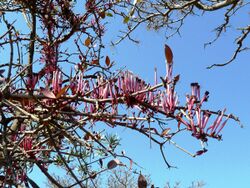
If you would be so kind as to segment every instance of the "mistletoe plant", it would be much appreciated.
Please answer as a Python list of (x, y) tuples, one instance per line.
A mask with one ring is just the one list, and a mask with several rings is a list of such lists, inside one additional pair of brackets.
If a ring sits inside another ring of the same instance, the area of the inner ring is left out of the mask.
[[(191, 93), (185, 96), (186, 103), (180, 104), (175, 87), (179, 80), (179, 75), (173, 76), (173, 55), (169, 46), (165, 45), (166, 65), (166, 76), (161, 77), (161, 82), (157, 84), (157, 76), (155, 72), (155, 84), (148, 84), (140, 77), (128, 70), (113, 70), (114, 62), (103, 51), (104, 45), (103, 38), (107, 29), (105, 25), (113, 15), (120, 15), (122, 7), (119, 1), (90, 0), (84, 1), (56, 0), (7, 0), (0, 2), (1, 20), (0, 45), (1, 60), (0, 71), (0, 160), (1, 186), (6, 187), (18, 186), (31, 187), (38, 187), (37, 182), (29, 177), (31, 171), (35, 166), (57, 187), (63, 187), (53, 176), (50, 169), (59, 168), (74, 180), (68, 187), (78, 186), (85, 187), (98, 175), (117, 166), (126, 166), (129, 162), (132, 169), (133, 160), (123, 152), (117, 152), (119, 137), (108, 133), (107, 128), (125, 127), (147, 137), (153, 142), (157, 144), (168, 167), (171, 167), (165, 156), (163, 149), (166, 143), (170, 143), (194, 157), (207, 151), (203, 144), (210, 138), (221, 140), (221, 132), (229, 119), (240, 121), (234, 115), (225, 113), (226, 109), (219, 111), (213, 111), (202, 108), (208, 100), (209, 92), (201, 93), (199, 83), (191, 83)], [(192, 137), (202, 142), (201, 148), (193, 154), (182, 148), (173, 141), (174, 136), (182, 132), (190, 132)]]

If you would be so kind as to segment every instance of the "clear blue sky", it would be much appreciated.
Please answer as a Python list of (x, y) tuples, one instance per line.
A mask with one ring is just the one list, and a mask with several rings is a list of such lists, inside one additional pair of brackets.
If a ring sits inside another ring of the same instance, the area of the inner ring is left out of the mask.
[[(206, 154), (196, 158), (192, 158), (170, 145), (167, 145), (165, 151), (170, 163), (178, 167), (178, 169), (167, 169), (157, 147), (150, 148), (149, 140), (140, 135), (128, 130), (120, 129), (115, 130), (122, 137), (122, 145), (121, 149), (125, 148), (127, 154), (144, 167), (143, 173), (150, 174), (152, 179), (156, 186), (163, 187), (167, 181), (171, 182), (182, 181), (182, 187), (186, 187), (196, 180), (203, 180), (206, 184), (205, 188), (249, 188), (250, 182), (250, 149), (249, 145), (250, 141), (249, 131), (250, 118), (249, 120), (250, 110), (250, 86), (249, 82), (250, 58), (250, 52), (240, 54), (238, 58), (231, 64), (222, 68), (215, 68), (207, 71), (206, 67), (214, 63), (223, 63), (231, 57), (234, 47), (232, 38), (236, 34), (228, 32), (216, 43), (213, 46), (207, 47), (204, 51), (203, 44), (213, 39), (214, 34), (210, 31), (224, 18), (215, 13), (212, 17), (208, 16), (202, 17), (189, 18), (181, 31), (182, 33), (181, 37), (176, 36), (167, 41), (164, 35), (166, 31), (152, 32), (146, 31), (144, 26), (135, 32), (133, 36), (141, 41), (140, 45), (135, 45), (128, 41), (125, 41), (115, 48), (107, 48), (107, 52), (117, 63), (117, 68), (125, 66), (149, 82), (153, 83), (154, 67), (157, 67), (159, 76), (165, 76), (165, 62), (163, 48), (165, 43), (171, 46), (174, 54), (174, 72), (181, 75), (181, 79), (177, 88), (179, 97), (183, 100), (186, 93), (190, 92), (189, 84), (192, 82), (199, 82), (203, 90), (210, 90), (210, 98), (207, 107), (216, 110), (222, 109), (226, 106), (228, 111), (240, 117), (244, 128), (240, 128), (237, 123), (233, 121), (229, 121), (223, 132), (223, 141), (219, 142), (211, 140), (208, 143), (208, 151)], [(186, 136), (178, 138), (179, 144), (194, 152), (197, 145), (197, 141)], [(112, 36), (115, 40), (113, 32), (118, 28), (111, 28), (107, 27), (109, 35), (107, 37)], [(236, 25), (248, 20), (239, 19), (241, 20), (232, 20)], [(33, 177), (37, 179), (37, 175), (33, 174)]]
[[(153, 73), (154, 67), (158, 67), (159, 75), (163, 76), (165, 73), (165, 68), (163, 48), (165, 43), (170, 45), (174, 53), (174, 72), (181, 75), (181, 79), (177, 88), (179, 96), (183, 100), (186, 93), (190, 92), (189, 87), (190, 82), (200, 82), (203, 91), (207, 90), (211, 93), (207, 107), (216, 110), (222, 109), (226, 107), (228, 112), (232, 113), (240, 117), (244, 128), (240, 128), (238, 124), (233, 121), (229, 121), (223, 132), (223, 141), (220, 142), (211, 140), (208, 143), (208, 152), (204, 155), (194, 159), (170, 145), (166, 147), (166, 154), (170, 162), (179, 168), (168, 170), (165, 165), (156, 146), (150, 149), (149, 140), (140, 135), (127, 130), (118, 131), (122, 138), (122, 143), (128, 154), (137, 162), (145, 168), (143, 172), (151, 174), (152, 179), (156, 186), (163, 187), (166, 181), (173, 183), (176, 181), (182, 181), (182, 187), (188, 187), (192, 181), (199, 180), (203, 180), (206, 184), (205, 188), (249, 188), (250, 182), (250, 146), (249, 148), (250, 138), (249, 134), (250, 96), (249, 74), (250, 66), (250, 52), (243, 53), (232, 63), (226, 67), (207, 70), (206, 67), (214, 63), (223, 63), (230, 58), (235, 47), (234, 40), (236, 32), (228, 32), (217, 42), (212, 46), (208, 46), (205, 50), (203, 47), (204, 43), (208, 42), (216, 35), (212, 31), (223, 18), (220, 14), (214, 14), (211, 16), (197, 17), (189, 18), (181, 31), (182, 33), (181, 37), (176, 36), (167, 41), (164, 35), (165, 31), (153, 32), (149, 32), (145, 31), (145, 27), (141, 27), (133, 36), (141, 41), (140, 45), (135, 45), (130, 42), (126, 41), (110, 51), (119, 66), (125, 66), (149, 82), (153, 83)], [(179, 139), (179, 144), (193, 151), (197, 145), (197, 141), (185, 136)], [(232, 20), (235, 25), (239, 25), (249, 20), (250, 16), (244, 18), (242, 17)], [(249, 46), (250, 40), (246, 41)]]

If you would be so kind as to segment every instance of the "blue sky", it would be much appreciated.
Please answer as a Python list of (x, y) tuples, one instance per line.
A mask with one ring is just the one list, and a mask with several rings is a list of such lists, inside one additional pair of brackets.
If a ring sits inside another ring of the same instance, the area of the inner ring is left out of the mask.
[[(149, 82), (153, 82), (154, 67), (157, 67), (160, 76), (165, 75), (165, 63), (163, 47), (165, 43), (171, 46), (174, 54), (174, 72), (181, 75), (181, 79), (177, 87), (179, 97), (183, 100), (186, 93), (190, 91), (189, 84), (192, 82), (199, 82), (203, 91), (209, 90), (210, 94), (209, 102), (206, 107), (211, 109), (218, 110), (226, 107), (228, 112), (239, 116), (244, 127), (242, 129), (235, 121), (229, 121), (223, 132), (223, 140), (219, 142), (211, 139), (208, 143), (208, 153), (194, 159), (170, 145), (166, 147), (166, 154), (170, 162), (179, 168), (168, 170), (165, 165), (157, 147), (150, 148), (149, 140), (131, 131), (122, 129), (119, 133), (122, 139), (122, 146), (133, 159), (145, 168), (144, 172), (150, 174), (156, 186), (163, 187), (167, 181), (173, 183), (176, 181), (182, 181), (182, 187), (188, 187), (192, 181), (199, 180), (203, 180), (206, 184), (205, 188), (233, 188), (237, 187), (242, 188), (248, 188), (250, 183), (250, 149), (249, 145), (250, 141), (249, 133), (250, 97), (249, 73), (250, 67), (250, 53), (246, 52), (239, 55), (235, 61), (226, 67), (219, 67), (209, 70), (205, 68), (214, 63), (225, 63), (231, 56), (235, 47), (233, 36), (237, 36), (237, 32), (231, 31), (224, 34), (215, 44), (204, 49), (203, 44), (213, 39), (215, 35), (212, 31), (223, 19), (222, 15), (217, 13), (200, 17), (193, 17), (188, 19), (181, 31), (181, 36), (176, 36), (168, 40), (164, 36), (166, 31), (152, 32), (146, 31), (145, 27), (141, 27), (133, 36), (141, 41), (140, 45), (136, 45), (126, 40), (118, 46), (109, 50), (119, 66), (125, 66)], [(186, 135), (178, 138), (180, 145), (184, 146), (193, 151), (198, 142)], [(236, 27), (250, 19), (250, 16), (247, 17), (239, 16), (231, 21)], [(248, 38), (247, 45), (250, 42)]]

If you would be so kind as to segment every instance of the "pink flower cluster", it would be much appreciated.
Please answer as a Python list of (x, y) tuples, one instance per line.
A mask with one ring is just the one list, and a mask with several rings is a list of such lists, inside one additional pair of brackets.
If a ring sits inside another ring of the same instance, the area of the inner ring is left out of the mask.
[(162, 92), (161, 95), (161, 101), (160, 106), (161, 106), (163, 111), (167, 114), (173, 114), (178, 104), (178, 97), (176, 93), (173, 88), (172, 88), (170, 84), (167, 84), (166, 87), (166, 91)]
[[(171, 81), (166, 84), (166, 91), (149, 91), (151, 86), (143, 80), (129, 71), (125, 71), (120, 73), (118, 77), (108, 80), (102, 77), (98, 77), (95, 82), (91, 79), (89, 80), (84, 78), (84, 73), (79, 73), (77, 77), (71, 82), (69, 87), (73, 95), (77, 95), (83, 97), (88, 93), (88, 97), (95, 99), (113, 99), (113, 104), (117, 103), (117, 99), (123, 97), (125, 98), (124, 102), (130, 107), (135, 105), (139, 105), (143, 103), (147, 103), (155, 110), (159, 109), (167, 115), (174, 114), (175, 109), (178, 104), (178, 98), (176, 93), (171, 83)], [(51, 86), (51, 91), (42, 91), (42, 93), (50, 98), (55, 98), (62, 89), (63, 88), (62, 83), (63, 82), (62, 73), (58, 70), (54, 71), (53, 70)]]
[[(200, 85), (197, 83), (191, 83), (191, 94), (186, 96), (186, 107), (179, 107), (178, 97), (175, 91), (176, 77), (173, 79), (172, 72), (172, 64), (167, 64), (167, 75), (164, 81), (165, 90), (161, 91), (156, 89), (152, 90), (150, 85), (140, 78), (129, 71), (125, 71), (120, 73), (117, 78), (105, 79), (100, 76), (95, 81), (92, 79), (86, 79), (83, 72), (79, 73), (77, 77), (72, 81), (69, 87), (73, 95), (76, 95), (82, 97), (87, 97), (91, 99), (104, 99), (98, 104), (98, 108), (103, 108), (106, 106), (106, 102), (110, 103), (112, 100), (113, 111), (117, 113), (117, 107), (118, 99), (123, 99), (124, 103), (129, 107), (133, 107), (135, 105), (142, 107), (146, 104), (147, 110), (159, 111), (169, 117), (175, 118), (178, 122), (178, 128), (182, 124), (186, 126), (187, 130), (191, 131), (193, 136), (204, 141), (207, 139), (207, 136), (221, 139), (219, 134), (226, 124), (229, 116), (223, 121), (225, 110), (217, 113), (217, 117), (209, 127), (208, 123), (211, 118), (212, 112), (201, 109), (203, 103), (207, 101), (210, 93), (206, 91), (202, 98), (200, 92)], [(58, 98), (58, 95), (63, 89), (62, 85), (63, 81), (62, 74), (59, 70), (53, 71), (51, 86), (52, 93), (55, 97), (50, 97), (55, 99)], [(83, 111), (92, 113), (97, 111), (95, 104), (85, 102)], [(51, 93), (42, 92), (44, 95), (51, 96)], [(175, 114), (177, 108), (179, 113)], [(64, 90), (65, 94), (68, 90)]]
[[(212, 112), (206, 110), (202, 110), (201, 107), (204, 102), (207, 101), (209, 93), (207, 92), (206, 91), (202, 99), (200, 99), (200, 87), (198, 83), (193, 83), (191, 84), (192, 92), (191, 96), (187, 95), (186, 97), (187, 105), (186, 103), (187, 115), (183, 109), (182, 111), (182, 115), (177, 117), (180, 127), (180, 124), (184, 124), (187, 128), (189, 130), (192, 132), (192, 136), (196, 137), (198, 139), (205, 141), (207, 140), (207, 136), (219, 139), (221, 139), (221, 137), (219, 134), (226, 124), (228, 120), (229, 116), (222, 122), (226, 109), (225, 109), (221, 112), (218, 113), (217, 117), (213, 122), (212, 124), (208, 126), (208, 122), (211, 118)], [(184, 120), (183, 115), (184, 115), (186, 120)]]
[[(124, 71), (126, 72), (122, 72), (120, 76), (118, 78), (118, 85), (117, 83), (119, 94), (122, 95), (128, 96), (134, 93), (142, 91), (146, 89), (149, 85), (146, 84), (145, 81), (140, 78), (129, 71)], [(142, 93), (137, 93), (139, 94), (135, 96), (136, 99), (140, 101), (145, 101), (146, 99), (146, 92)]]

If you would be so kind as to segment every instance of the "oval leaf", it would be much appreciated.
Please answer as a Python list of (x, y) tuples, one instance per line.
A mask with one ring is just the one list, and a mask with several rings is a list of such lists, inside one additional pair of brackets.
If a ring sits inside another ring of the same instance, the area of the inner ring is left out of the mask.
[(147, 188), (147, 182), (145, 178), (141, 173), (138, 178), (138, 188)]
[(109, 68), (110, 65), (110, 58), (107, 56), (106, 55), (105, 63)]
[(109, 163), (107, 164), (107, 168), (111, 170), (112, 169), (116, 168), (120, 163), (121, 162), (117, 159), (116, 159), (109, 161)]
[(88, 36), (84, 43), (85, 45), (85, 46), (89, 47), (90, 43), (91, 45), (91, 40)]
[(198, 156), (203, 154), (207, 152), (207, 149), (204, 148), (203, 150), (200, 150), (196, 152), (195, 156)]
[(167, 45), (165, 45), (165, 56), (168, 64), (172, 64), (173, 60), (173, 54), (171, 48)]
[(113, 14), (109, 12), (106, 14), (108, 17), (113, 17)]

